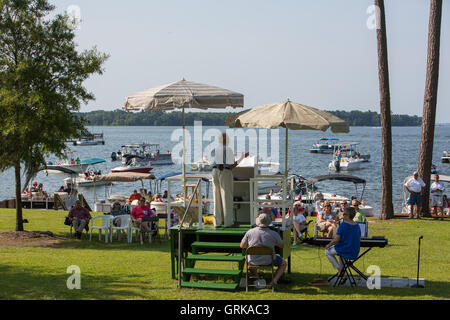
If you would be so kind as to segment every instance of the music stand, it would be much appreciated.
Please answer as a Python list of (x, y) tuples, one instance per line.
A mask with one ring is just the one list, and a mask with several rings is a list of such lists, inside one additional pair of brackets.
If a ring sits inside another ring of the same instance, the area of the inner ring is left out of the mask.
[(421, 241), (423, 238), (423, 236), (420, 236), (418, 242), (419, 240), (418, 251), (418, 260), (417, 277), (417, 282), (416, 284), (411, 286), (413, 288), (424, 288), (424, 286), (419, 284), (419, 274), (420, 258), (420, 249)]

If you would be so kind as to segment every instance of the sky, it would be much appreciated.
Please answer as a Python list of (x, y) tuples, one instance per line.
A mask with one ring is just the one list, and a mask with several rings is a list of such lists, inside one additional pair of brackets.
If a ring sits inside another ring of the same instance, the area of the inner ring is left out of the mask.
[[(101, 76), (94, 75), (84, 83), (97, 99), (82, 107), (80, 111), (111, 110), (121, 108), (127, 96), (148, 88), (185, 79), (191, 81), (214, 85), (244, 94), (246, 108), (290, 99), (295, 102), (312, 106), (325, 110), (346, 110), (379, 111), (379, 95), (376, 30), (368, 27), (373, 14), (367, 12), (374, 0), (281, 0), (131, 0), (127, 1), (109, 0), (50, 0), (56, 7), (55, 13), (62, 13), (75, 7), (80, 12), (81, 22), (76, 33), (76, 41), (81, 51), (95, 47), (111, 56), (104, 65), (105, 73)], [(392, 113), (422, 116), (426, 71), (429, 10), (429, 0), (386, 0), (386, 12)], [(437, 123), (450, 123), (450, 1), (444, 1), (442, 22), (440, 71), (437, 114)]]

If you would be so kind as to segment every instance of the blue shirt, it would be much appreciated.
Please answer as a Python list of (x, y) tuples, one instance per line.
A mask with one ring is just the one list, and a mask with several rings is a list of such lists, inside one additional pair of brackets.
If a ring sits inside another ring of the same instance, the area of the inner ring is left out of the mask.
[(353, 260), (357, 258), (359, 254), (360, 248), (360, 244), (361, 232), (360, 228), (358, 224), (352, 225), (344, 221), (343, 221), (338, 228), (337, 235), (340, 235), (340, 239), (334, 246), (337, 253), (344, 258)]

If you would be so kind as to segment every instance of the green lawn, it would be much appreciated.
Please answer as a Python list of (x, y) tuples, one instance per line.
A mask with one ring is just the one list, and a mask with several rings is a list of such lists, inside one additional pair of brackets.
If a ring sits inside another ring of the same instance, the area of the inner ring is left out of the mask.
[[(281, 299), (285, 300), (314, 299), (450, 299), (450, 239), (449, 232), (450, 221), (396, 219), (389, 221), (371, 220), (369, 226), (370, 235), (385, 235), (389, 240), (389, 245), (385, 248), (375, 248), (356, 265), (362, 270), (366, 270), (369, 265), (379, 265), (383, 276), (415, 278), (417, 270), (417, 254), (418, 236), (423, 235), (420, 276), (426, 279), (426, 289), (383, 288), (379, 290), (370, 290), (366, 288), (332, 287), (316, 287), (308, 285), (314, 278), (321, 277), (325, 279), (334, 272), (324, 253), (324, 249), (299, 245), (292, 251), (292, 272), (289, 276), (293, 283), (287, 285), (280, 285), (281, 292), (272, 293), (270, 289), (232, 292), (205, 290), (178, 289), (176, 280), (171, 279), (169, 242), (163, 240), (142, 246), (136, 242), (129, 244), (124, 241), (106, 244), (95, 237), (93, 241), (69, 239), (56, 248), (34, 247), (24, 248), (0, 246), (0, 299), (138, 299), (155, 300), (178, 299), (250, 300)], [(57, 235), (67, 237), (69, 229), (63, 223), (66, 212), (24, 210), (24, 216), (30, 223), (25, 225), (27, 230), (42, 231), (51, 231)], [(67, 290), (66, 281), (70, 275), (65, 272), (70, 265), (78, 265), (81, 270), (81, 290)], [(0, 232), (13, 230), (15, 226), (15, 210), (0, 209)]]

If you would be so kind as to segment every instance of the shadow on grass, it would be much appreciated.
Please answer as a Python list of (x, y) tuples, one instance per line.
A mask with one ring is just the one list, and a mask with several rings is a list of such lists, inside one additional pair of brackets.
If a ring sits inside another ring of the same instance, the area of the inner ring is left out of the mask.
[[(439, 299), (450, 299), (450, 290), (448, 290), (448, 282), (431, 281), (425, 280), (425, 289), (411, 288), (399, 288), (383, 287), (379, 290), (375, 289), (371, 290), (366, 287), (349, 287), (343, 286), (339, 287), (327, 286), (315, 286), (311, 284), (312, 281), (319, 278), (325, 280), (332, 276), (332, 274), (310, 274), (292, 273), (286, 276), (293, 281), (288, 284), (284, 284), (280, 285), (280, 291), (284, 293), (299, 294), (305, 294), (320, 297), (322, 296), (335, 295), (349, 296), (354, 294), (358, 295), (367, 296), (368, 299), (373, 299), (378, 296), (376, 295), (398, 297), (398, 299), (422, 299), (427, 296)], [(389, 277), (389, 275), (385, 275), (384, 277)]]
[[(37, 299), (41, 300), (50, 299), (62, 300), (67, 299), (73, 300), (92, 299), (123, 299), (125, 296), (133, 299), (143, 299), (147, 298), (143, 294), (148, 288), (145, 283), (140, 282), (132, 278), (141, 278), (138, 276), (128, 275), (119, 279), (110, 275), (91, 275), (81, 274), (81, 290), (71, 290), (67, 288), (67, 281), (71, 274), (65, 273), (66, 269), (60, 274), (45, 274), (46, 270), (35, 268), (24, 269), (5, 265), (0, 265), (0, 286), (2, 289), (0, 292), (0, 299)], [(132, 287), (127, 280), (132, 280), (133, 284)]]
[(144, 238), (144, 243), (142, 246), (133, 236), (133, 243), (128, 243), (125, 235), (120, 241), (116, 239), (115, 234), (112, 242), (105, 243), (104, 236), (102, 236), (102, 240), (99, 240), (97, 232), (92, 235), (92, 241), (89, 240), (89, 234), (83, 233), (82, 239), (79, 240), (67, 233), (63, 235), (67, 240), (62, 241), (62, 242), (53, 248), (58, 249), (83, 249), (108, 251), (109, 250), (117, 250), (150, 251), (157, 251), (169, 253), (170, 251), (170, 241), (162, 238), (153, 238), (151, 243), (148, 242), (148, 238)]

